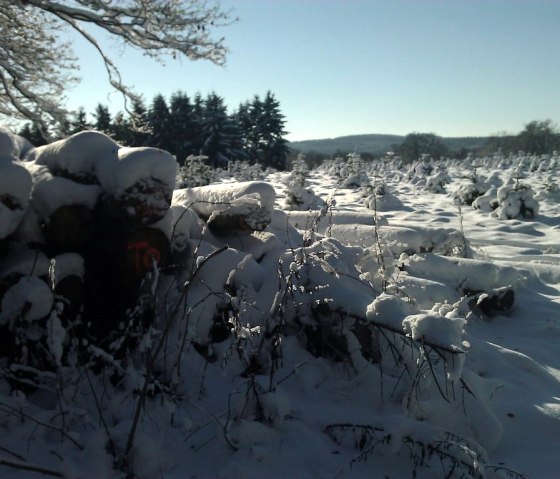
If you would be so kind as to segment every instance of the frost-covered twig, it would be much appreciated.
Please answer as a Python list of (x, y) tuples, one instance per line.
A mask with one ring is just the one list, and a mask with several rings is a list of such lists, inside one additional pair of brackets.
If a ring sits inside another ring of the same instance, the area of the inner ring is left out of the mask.
[[(143, 386), (137, 401), (132, 423), (128, 436), (123, 458), (124, 462), (123, 467), (126, 467), (133, 448), (136, 431), (142, 410), (144, 406), (156, 361), (160, 354), (165, 344), (172, 325), (178, 314), (181, 302), (179, 299), (168, 318), (164, 330), (155, 347), (146, 353), (146, 368)], [(229, 248), (226, 245), (207, 256), (198, 264), (190, 280), (184, 286), (182, 295), (187, 295), (190, 287), (193, 283), (206, 263)]]
[(55, 431), (59, 433), (64, 437), (69, 440), (80, 450), (85, 450), (84, 446), (79, 443), (70, 435), (67, 432), (60, 428), (44, 422), (40, 421), (34, 417), (30, 415), (25, 413), (20, 409), (15, 408), (3, 402), (0, 402), (0, 408), (4, 408), (7, 412), (18, 415), (23, 418), (28, 419), (35, 423), (38, 426), (44, 427)]
[(6, 460), (0, 457), (0, 466), (10, 467), (11, 468), (25, 471), (32, 472), (43, 475), (54, 477), (60, 477), (64, 478), (65, 476), (62, 472), (46, 468), (25, 463), (17, 462)]

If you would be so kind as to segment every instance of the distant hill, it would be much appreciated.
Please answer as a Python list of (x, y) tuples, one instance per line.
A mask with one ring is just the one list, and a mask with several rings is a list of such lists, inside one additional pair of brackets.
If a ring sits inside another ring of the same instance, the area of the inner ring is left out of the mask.
[[(290, 142), (289, 147), (294, 150), (302, 152), (315, 152), (328, 155), (334, 154), (338, 152), (342, 153), (353, 152), (363, 153), (382, 154), (395, 148), (403, 142), (406, 137), (399, 135), (377, 134), (364, 134), (362, 135), (354, 135), (325, 139), (307, 140)], [(488, 139), (487, 137), (445, 137), (441, 138), (451, 151), (458, 151), (463, 148), (470, 149), (475, 149), (484, 145)]]

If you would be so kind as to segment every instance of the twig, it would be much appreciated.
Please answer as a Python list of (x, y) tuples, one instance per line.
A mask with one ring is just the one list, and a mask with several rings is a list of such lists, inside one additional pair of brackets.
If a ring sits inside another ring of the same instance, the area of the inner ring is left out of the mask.
[(60, 477), (64, 478), (64, 474), (58, 471), (45, 468), (39, 466), (35, 466), (23, 463), (14, 462), (0, 458), (0, 466), (10, 467), (14, 469), (24, 470), (54, 477)]
[(10, 411), (18, 414), (25, 418), (29, 419), (34, 422), (37, 426), (41, 426), (58, 432), (62, 434), (66, 438), (72, 442), (78, 449), (83, 450), (86, 448), (77, 442), (72, 436), (68, 434), (62, 429), (40, 421), (32, 416), (27, 414), (22, 411), (0, 401), (0, 407), (4, 407)]
[[(144, 405), (156, 360), (166, 342), (166, 339), (171, 329), (171, 325), (179, 310), (181, 300), (179, 300), (174, 307), (161, 337), (158, 343), (154, 353), (148, 352), (146, 359), (146, 369), (144, 383), (137, 402), (134, 414), (132, 425), (128, 435), (124, 456), (125, 461), (128, 459), (133, 447), (135, 435), (139, 421), (141, 412)], [(197, 277), (201, 270), (208, 261), (228, 249), (227, 244), (221, 248), (211, 253), (202, 260), (195, 270), (190, 280), (184, 285), (183, 296), (187, 295), (191, 285), (193, 284), (193, 280)]]

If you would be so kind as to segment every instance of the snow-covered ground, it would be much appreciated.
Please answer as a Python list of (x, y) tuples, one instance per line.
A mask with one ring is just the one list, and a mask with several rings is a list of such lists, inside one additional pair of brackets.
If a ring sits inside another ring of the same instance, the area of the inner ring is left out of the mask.
[[(235, 185), (230, 177), (219, 188), (175, 191), (171, 213), (157, 227), (171, 229), (173, 249), (196, 273), (156, 274), (159, 318), (127, 361), (106, 359), (108, 372), (94, 374), (81, 367), (64, 367), (45, 381), (45, 387), (29, 394), (13, 393), (7, 381), (0, 381), (0, 477), (27, 478), (43, 473), (70, 478), (117, 478), (132, 470), (137, 478), (408, 478), (556, 478), (560, 469), (560, 357), (557, 346), (560, 341), (560, 194), (554, 182), (560, 169), (558, 157), (543, 160), (520, 157), (479, 160), (475, 179), (469, 162), (439, 162), (446, 171), (432, 172), (423, 161), (408, 169), (394, 160), (359, 166), (360, 172), (340, 172), (340, 165), (328, 164), (306, 173), (306, 202), (317, 210), (287, 210), (288, 173), (271, 173), (251, 187)], [(479, 209), (453, 200), (454, 192), (467, 191), (473, 183), (493, 194), (479, 200)], [(228, 234), (228, 216), (254, 219)], [(145, 373), (151, 354), (159, 359)], [(352, 173), (360, 183), (346, 182)]]

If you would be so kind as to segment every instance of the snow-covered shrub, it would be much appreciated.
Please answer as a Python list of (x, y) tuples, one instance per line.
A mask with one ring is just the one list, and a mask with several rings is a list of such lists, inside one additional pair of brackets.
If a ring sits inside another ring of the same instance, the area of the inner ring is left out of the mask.
[(345, 171), (341, 172), (343, 176), (341, 184), (342, 188), (358, 188), (365, 184), (369, 184), (369, 178), (366, 172), (364, 162), (359, 153), (350, 153), (347, 158)]
[(448, 174), (444, 169), (441, 168), (433, 174), (429, 176), (426, 180), (426, 189), (433, 193), (446, 193), (445, 185), (451, 182), (451, 180)]
[(513, 219), (517, 218), (532, 219), (538, 214), (539, 206), (538, 202), (534, 197), (534, 192), (530, 186), (522, 184), (513, 185), (508, 183), (497, 190), (497, 196), (498, 208), (494, 211), (493, 215), (500, 219)]
[(428, 178), (432, 173), (434, 168), (433, 161), (429, 155), (423, 154), (420, 159), (414, 162), (409, 166), (408, 171), (406, 176), (409, 182), (416, 185), (421, 186), (426, 184)]
[(476, 199), (484, 194), (490, 187), (488, 183), (482, 179), (480, 175), (476, 172), (478, 167), (475, 166), (468, 178), (468, 182), (460, 185), (451, 195), (454, 203), (461, 205), (467, 205), (471, 206)]
[(227, 168), (227, 174), (232, 177), (236, 180), (241, 182), (252, 181), (259, 181), (264, 179), (266, 175), (262, 167), (259, 163), (251, 164), (245, 161), (229, 161)]
[(381, 212), (385, 212), (393, 210), (398, 210), (404, 208), (403, 202), (391, 192), (390, 192), (384, 181), (376, 182), (372, 185), (373, 192), (364, 198), (363, 203), (368, 209)]
[(480, 210), (484, 212), (490, 212), (495, 211), (499, 204), (497, 199), (497, 195), (498, 187), (491, 187), (482, 195), (478, 197), (473, 201), (472, 205), (474, 209)]
[(543, 189), (536, 194), (535, 197), (536, 200), (549, 200), (556, 201), (560, 200), (560, 187), (557, 182), (557, 174), (549, 174), (545, 176), (542, 185)]
[(331, 177), (337, 179), (339, 183), (343, 178), (345, 176), (347, 167), (345, 158), (340, 157), (334, 157), (336, 158), (326, 160), (321, 164), (319, 168)]
[(286, 186), (286, 198), (285, 202), (288, 210), (302, 210), (317, 209), (321, 208), (324, 202), (321, 198), (317, 197), (308, 184), (307, 177), (309, 170), (303, 154), (299, 154), (296, 160), (293, 161), (292, 170), (283, 181)]
[(208, 156), (198, 155), (191, 155), (186, 158), (184, 165), (179, 167), (178, 172), (176, 186), (178, 188), (187, 188), (207, 185), (215, 181), (215, 170), (206, 163)]

